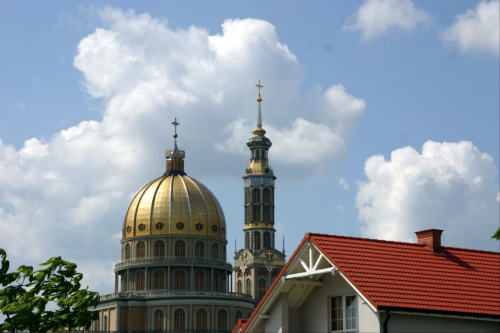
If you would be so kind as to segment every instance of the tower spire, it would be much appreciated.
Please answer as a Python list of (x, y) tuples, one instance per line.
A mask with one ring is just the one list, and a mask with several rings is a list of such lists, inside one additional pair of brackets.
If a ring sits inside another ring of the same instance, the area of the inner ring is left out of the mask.
[(265, 86), (261, 85), (261, 81), (259, 80), (258, 84), (256, 86), (258, 89), (258, 96), (257, 100), (258, 104), (258, 111), (257, 126), (253, 131), (254, 135), (257, 136), (264, 136), (266, 132), (262, 127), (262, 119), (261, 104), (262, 100), (260, 90)]

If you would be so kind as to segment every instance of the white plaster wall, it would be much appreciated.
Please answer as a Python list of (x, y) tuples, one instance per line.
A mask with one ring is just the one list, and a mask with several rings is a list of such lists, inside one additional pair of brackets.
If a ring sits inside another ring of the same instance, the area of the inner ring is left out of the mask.
[[(315, 288), (300, 310), (300, 330), (303, 332), (328, 332), (330, 316), (329, 311), (330, 307), (329, 300), (331, 296), (342, 295), (348, 295), (357, 294), (354, 290), (338, 272), (335, 276), (326, 273), (323, 279), (323, 286)], [(380, 326), (378, 320), (377, 314), (370, 309), (368, 304), (362, 304), (362, 299), (358, 297), (358, 312), (360, 332), (380, 332)]]
[(500, 333), (500, 322), (488, 321), (484, 320), (466, 319), (451, 317), (447, 317), (412, 314), (404, 314), (392, 313), (388, 325), (388, 332), (437, 332), (441, 333), (448, 332), (478, 333), (491, 332)]
[(270, 318), (265, 321), (265, 327), (264, 331), (267, 333), (281, 333), (288, 332), (288, 302), (287, 293), (282, 293), (269, 312)]

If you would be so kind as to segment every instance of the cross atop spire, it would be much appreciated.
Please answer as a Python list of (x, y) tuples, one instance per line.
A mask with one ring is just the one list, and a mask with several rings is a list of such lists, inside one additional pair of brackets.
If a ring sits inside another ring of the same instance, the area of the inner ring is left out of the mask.
[(174, 137), (176, 143), (176, 140), (178, 136), (177, 132), (176, 129), (177, 131), (177, 126), (181, 124), (177, 122), (176, 118), (173, 120), (175, 121), (170, 124), (174, 125), (174, 133), (173, 137)]
[(259, 79), (258, 85), (257, 83), (256, 87), (258, 87), (258, 96), (259, 96), (257, 100), (259, 102), (263, 101), (262, 100), (260, 96), (260, 92), (261, 88), (265, 87), (262, 85), (261, 84)]

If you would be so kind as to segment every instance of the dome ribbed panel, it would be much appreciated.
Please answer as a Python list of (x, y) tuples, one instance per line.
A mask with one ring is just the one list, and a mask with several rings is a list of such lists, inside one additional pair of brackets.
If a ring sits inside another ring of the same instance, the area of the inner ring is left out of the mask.
[(217, 234), (220, 234), (221, 228), (225, 227), (225, 221), (220, 218), (218, 206), (218, 201), (214, 200), (213, 196), (209, 190), (205, 186), (200, 186), (200, 190), (205, 199), (207, 209), (208, 213), (208, 223), (210, 226), (215, 225), (217, 226)]
[[(169, 211), (170, 193), (170, 189), (172, 177), (164, 177), (158, 187), (155, 194), (154, 201), (151, 208), (152, 213), (151, 216), (151, 233), (155, 235), (160, 234), (165, 234), (165, 232), (169, 230)], [(158, 229), (154, 226), (159, 222), (163, 223), (163, 229)]]
[[(192, 207), (197, 207), (197, 209), (192, 209), (192, 214), (191, 216), (194, 229), (192, 230), (192, 234), (199, 235), (207, 235), (209, 228), (209, 222), (207, 206), (201, 190), (197, 183), (192, 179), (188, 177), (184, 177), (185, 182), (187, 187)], [(195, 226), (199, 223), (203, 224), (202, 225), (202, 230), (198, 230)]]
[[(141, 236), (148, 235), (150, 231), (150, 225), (151, 209), (157, 187), (162, 180), (162, 178), (158, 178), (150, 184), (142, 196), (140, 201), (137, 207), (137, 211), (135, 219), (136, 236)], [(145, 226), (144, 230), (139, 230), (141, 224)]]
[[(125, 237), (131, 237), (135, 236), (136, 225), (135, 222), (135, 218), (137, 210), (137, 206), (138, 206), (144, 193), (154, 181), (152, 181), (139, 190), (134, 197), (129, 205), (124, 222), (124, 228), (123, 232)], [(128, 227), (130, 227), (131, 232), (127, 232)]]
[[(172, 234), (182, 234), (191, 233), (190, 226), (190, 211), (189, 202), (184, 184), (180, 178), (182, 176), (174, 175), (173, 178), (173, 185), (172, 194), (170, 202), (170, 216), (172, 227)], [(179, 222), (184, 223), (184, 228), (180, 230), (175, 226)]]

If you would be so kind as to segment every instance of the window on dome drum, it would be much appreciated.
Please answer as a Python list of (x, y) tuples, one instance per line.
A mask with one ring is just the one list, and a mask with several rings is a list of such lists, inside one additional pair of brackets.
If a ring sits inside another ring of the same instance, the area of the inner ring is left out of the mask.
[(263, 298), (266, 292), (266, 282), (264, 278), (260, 278), (258, 284), (258, 297), (259, 299)]
[(174, 289), (178, 290), (182, 290), (186, 289), (186, 274), (184, 270), (176, 270), (174, 274)]
[(205, 276), (203, 272), (201, 271), (197, 271), (195, 274), (195, 290), (204, 290), (205, 288)]
[(141, 271), (136, 274), (136, 291), (140, 291), (145, 289), (145, 278), (144, 273), (145, 272)]
[(212, 244), (212, 259), (214, 260), (218, 260), (219, 254), (218, 244), (217, 243), (213, 243), (215, 244)]
[(246, 294), (252, 295), (250, 294), (252, 294), (251, 290), (252, 292), (252, 286), (251, 281), (252, 280), (248, 279), (246, 281)]
[(104, 331), (108, 331), (108, 319), (107, 315), (104, 315), (103, 328)]
[(196, 230), (201, 231), (203, 230), (203, 224), (199, 223), (198, 223), (195, 225), (196, 229)]
[(164, 289), (164, 280), (165, 280), (164, 276), (164, 272), (160, 270), (156, 270), (154, 274), (154, 289)]
[(264, 248), (267, 249), (271, 248), (271, 236), (270, 232), (266, 232), (268, 231), (264, 232)]
[(270, 203), (270, 193), (271, 193), (269, 189), (265, 188), (267, 189), (264, 189), (263, 193), (264, 203)]
[(164, 328), (164, 315), (163, 311), (158, 309), (154, 313), (154, 329), (157, 330), (163, 330)]
[(159, 222), (155, 224), (156, 229), (158, 230), (162, 230), (164, 227), (164, 223), (160, 222)]
[(261, 237), (259, 232), (256, 232), (253, 234), (254, 238), (254, 249), (256, 250), (260, 250), (261, 248)]
[(242, 282), (240, 279), (237, 283), (237, 293), (241, 293), (239, 294), (243, 293), (242, 288)]
[(207, 321), (207, 311), (204, 309), (198, 309), (198, 311), (196, 313), (196, 329), (198, 330), (202, 329), (203, 330), (208, 328)]
[(144, 258), (145, 256), (145, 246), (144, 242), (139, 242), (137, 245), (137, 258)]
[(212, 291), (218, 292), (219, 290), (219, 277), (218, 273), (214, 272), (212, 279), (213, 279), (212, 284)]
[(216, 233), (218, 229), (219, 228), (215, 225), (212, 225), (211, 230), (212, 228), (212, 232)]
[(176, 309), (174, 313), (174, 329), (185, 329), (185, 317), (186, 319), (185, 311), (182, 309)]
[(248, 249), (250, 248), (250, 236), (249, 232), (246, 232), (245, 237), (245, 248)]
[(154, 254), (155, 258), (162, 258), (164, 257), (164, 253), (165, 247), (164, 242), (160, 240), (159, 240), (155, 242), (154, 247)]
[(204, 243), (200, 241), (197, 241), (195, 245), (195, 255), (197, 259), (203, 259), (204, 257)]
[(184, 223), (182, 222), (178, 222), (176, 223), (176, 227), (178, 230), (182, 230), (184, 227)]
[(242, 319), (242, 312), (239, 310), (238, 309), (235, 313), (235, 324), (237, 323), (239, 319)]
[(144, 231), (146, 227), (144, 224), (139, 224), (138, 228), (140, 232), (141, 231)]
[(185, 242), (181, 240), (177, 240), (175, 244), (175, 251), (174, 253), (176, 258), (184, 258), (186, 254), (185, 247)]
[(217, 328), (220, 330), (226, 330), (228, 325), (227, 324), (227, 314), (226, 310), (220, 310), (218, 311), (217, 322)]
[(131, 251), (130, 244), (127, 243), (125, 246), (125, 258), (126, 260), (130, 259)]
[(260, 189), (256, 189), (258, 188), (254, 189), (253, 188), (252, 195), (252, 203), (260, 203)]
[(260, 221), (260, 206), (254, 206), (253, 209), (253, 221), (257, 222)]
[(222, 234), (224, 235), (226, 230), (225, 230), (224, 226), (221, 230)]
[(130, 226), (127, 226), (126, 231), (127, 229), (127, 233), (130, 233), (132, 229)]
[(227, 246), (223, 245), (222, 250), (222, 255), (225, 261), (226, 257), (226, 247)]
[(331, 297), (330, 302), (330, 330), (333, 332), (357, 332), (358, 328), (357, 301), (355, 294), (351, 296), (341, 296)]
[(121, 290), (122, 292), (126, 292), (128, 291), (127, 284), (128, 284), (127, 273), (123, 273), (121, 276)]

